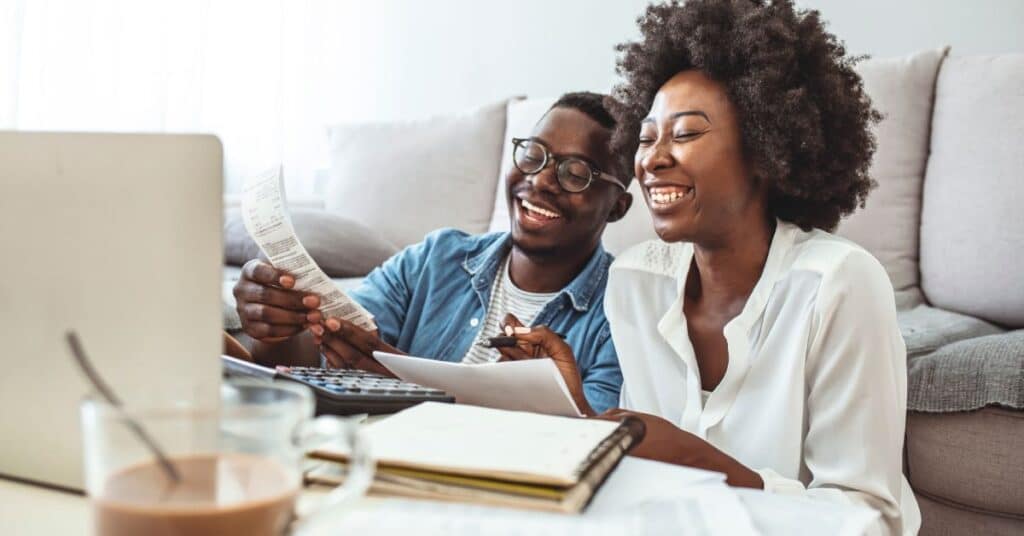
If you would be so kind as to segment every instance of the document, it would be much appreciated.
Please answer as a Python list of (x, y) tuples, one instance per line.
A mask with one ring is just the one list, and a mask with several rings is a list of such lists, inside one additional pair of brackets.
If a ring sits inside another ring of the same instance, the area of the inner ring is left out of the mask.
[(548, 358), (483, 364), (462, 364), (374, 351), (374, 357), (402, 380), (445, 391), (454, 396), (459, 403), (509, 410), (578, 417), (582, 416), (554, 362)]
[(296, 279), (295, 289), (316, 294), (321, 297), (320, 310), (325, 318), (336, 317), (349, 321), (367, 330), (376, 330), (372, 315), (343, 291), (323, 272), (297, 238), (288, 213), (281, 171), (280, 167), (249, 179), (244, 186), (241, 207), (241, 211), (245, 227), (260, 249), (274, 267), (292, 274)]

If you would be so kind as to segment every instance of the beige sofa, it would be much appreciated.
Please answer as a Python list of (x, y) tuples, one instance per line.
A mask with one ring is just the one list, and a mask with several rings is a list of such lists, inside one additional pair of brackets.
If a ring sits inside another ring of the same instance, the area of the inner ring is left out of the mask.
[[(879, 147), (871, 172), (878, 185), (863, 209), (844, 222), (837, 232), (863, 245), (881, 260), (892, 280), (908, 350), (910, 382), (906, 470), (919, 498), (923, 517), (922, 534), (1024, 534), (1024, 343), (1024, 199), (1024, 54), (993, 57), (948, 57), (944, 49), (898, 58), (868, 60), (859, 66), (868, 91), (885, 118), (877, 128)], [(508, 218), (502, 175), (509, 166), (510, 137), (525, 136), (554, 99), (511, 99), (456, 116), (394, 124), (337, 125), (331, 129), (332, 167), (322, 204), (326, 210), (355, 220), (373, 229), (346, 235), (354, 242), (374, 240), (376, 255), (417, 242), (427, 231), (446, 225), (475, 233), (507, 230)], [(632, 185), (637, 202), (625, 219), (609, 226), (603, 241), (613, 254), (632, 244), (655, 236), (636, 184)], [(230, 288), (238, 268), (227, 267), (225, 283), (226, 325), (237, 329), (237, 318), (232, 318)], [(360, 274), (338, 273), (344, 286), (356, 284)], [(340, 244), (321, 256), (346, 251)], [(305, 233), (320, 232), (314, 222)], [(369, 266), (382, 259), (360, 259)]]

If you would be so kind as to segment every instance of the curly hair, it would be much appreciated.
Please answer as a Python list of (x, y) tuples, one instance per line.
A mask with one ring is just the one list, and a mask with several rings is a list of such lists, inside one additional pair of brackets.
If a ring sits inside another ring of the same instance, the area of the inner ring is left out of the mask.
[(852, 66), (863, 57), (848, 57), (842, 44), (826, 28), (817, 10), (796, 10), (790, 0), (691, 0), (684, 3), (674, 0), (668, 3), (651, 5), (638, 20), (643, 40), (618, 45), (617, 71), (626, 80), (614, 90), (619, 105), (613, 107), (618, 123), (612, 144), (615, 151), (631, 156), (637, 151), (639, 127), (660, 87), (680, 71), (695, 69), (723, 85), (739, 117), (743, 155), (757, 172), (757, 179), (767, 181), (768, 207), (773, 216), (806, 229), (819, 228), (831, 232), (842, 218), (863, 205), (868, 193), (876, 184), (867, 173), (876, 145), (870, 126), (881, 119), (864, 90), (862, 81)]

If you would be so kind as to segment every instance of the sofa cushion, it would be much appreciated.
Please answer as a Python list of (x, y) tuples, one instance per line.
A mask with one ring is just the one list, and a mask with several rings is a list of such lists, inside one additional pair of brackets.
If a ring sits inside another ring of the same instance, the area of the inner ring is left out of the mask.
[[(297, 236), (310, 255), (329, 277), (352, 277), (365, 275), (397, 252), (398, 248), (382, 237), (380, 233), (360, 223), (321, 209), (294, 208), (290, 210), (291, 220)], [(246, 230), (239, 211), (234, 209), (226, 214), (224, 230), (225, 263), (240, 266), (259, 256), (259, 249)]]
[(921, 266), (922, 288), (928, 300), (936, 306), (982, 318), (1011, 327), (1024, 327), (1024, 280), (1020, 267), (1024, 265), (1024, 219), (1020, 215), (1024, 200), (1024, 152), (1021, 148), (1024, 137), (1024, 54), (1009, 54), (991, 57), (948, 57), (938, 74), (931, 139), (931, 153), (924, 186), (921, 228)]
[[(1024, 412), (995, 408), (986, 408), (978, 411), (944, 414), (910, 412), (908, 416), (906, 445), (908, 478), (915, 491), (962, 507), (1024, 519), (1024, 451)], [(924, 514), (924, 525), (928, 526), (928, 515)]]
[(974, 410), (993, 404), (1024, 410), (1024, 329), (1012, 332), (962, 340), (942, 347), (932, 353), (908, 358), (908, 409), (916, 411), (941, 412)]
[(386, 239), (400, 247), (420, 242), (427, 233), (441, 227), (455, 227), (470, 233), (481, 233), (487, 230), (494, 206), (495, 181), (502, 153), (501, 141), (505, 131), (506, 102), (502, 101), (470, 112), (447, 116), (401, 122), (341, 124), (329, 128), (331, 173), (325, 187), (325, 208), (379, 230)]
[(987, 322), (968, 316), (924, 305), (918, 305), (910, 309), (898, 312), (898, 320), (902, 335), (905, 341), (908, 357), (914, 357), (930, 353), (948, 344), (967, 339), (1000, 333), (1005, 331)]
[(837, 233), (858, 243), (878, 258), (885, 268), (895, 289), (899, 291), (918, 285), (918, 240), (922, 184), (927, 160), (934, 85), (938, 69), (946, 50), (935, 49), (903, 57), (872, 59), (861, 62), (856, 68), (874, 105), (885, 117), (875, 128), (878, 147), (869, 172), (878, 185), (867, 198), (865, 206), (840, 223)]
[(918, 492), (915, 494), (921, 513), (922, 523), (918, 536), (953, 536), (974, 535), (997, 536), (1019, 536), (1024, 533), (1024, 519), (991, 514), (982, 510), (968, 508)]
[[(505, 175), (511, 168), (511, 138), (529, 136), (535, 125), (555, 101), (555, 98), (536, 98), (523, 100), (509, 101), (507, 117), (507, 125), (503, 147), (502, 166), (495, 198), (494, 212), (490, 227), (490, 231), (507, 231), (509, 227), (509, 214), (505, 188)], [(631, 245), (656, 238), (650, 214), (646, 207), (637, 181), (632, 181), (629, 190), (634, 198), (633, 206), (622, 220), (608, 224), (602, 238), (604, 247), (614, 255), (622, 251)]]

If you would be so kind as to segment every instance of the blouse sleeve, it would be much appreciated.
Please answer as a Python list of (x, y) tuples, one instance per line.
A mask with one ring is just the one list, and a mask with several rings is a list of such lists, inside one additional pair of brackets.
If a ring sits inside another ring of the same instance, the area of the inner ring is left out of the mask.
[(799, 481), (785, 478), (768, 469), (758, 471), (764, 482), (766, 491), (801, 495), (866, 506), (882, 514), (872, 533), (902, 534), (904, 521), (901, 517), (901, 496), (903, 492), (902, 455), (905, 425), (907, 386), (905, 347), (897, 322), (893, 291), (885, 271), (875, 258), (864, 251), (850, 253), (835, 269), (823, 276), (818, 292), (806, 367), (807, 430), (803, 446), (805, 463), (812, 479), (806, 487)]

